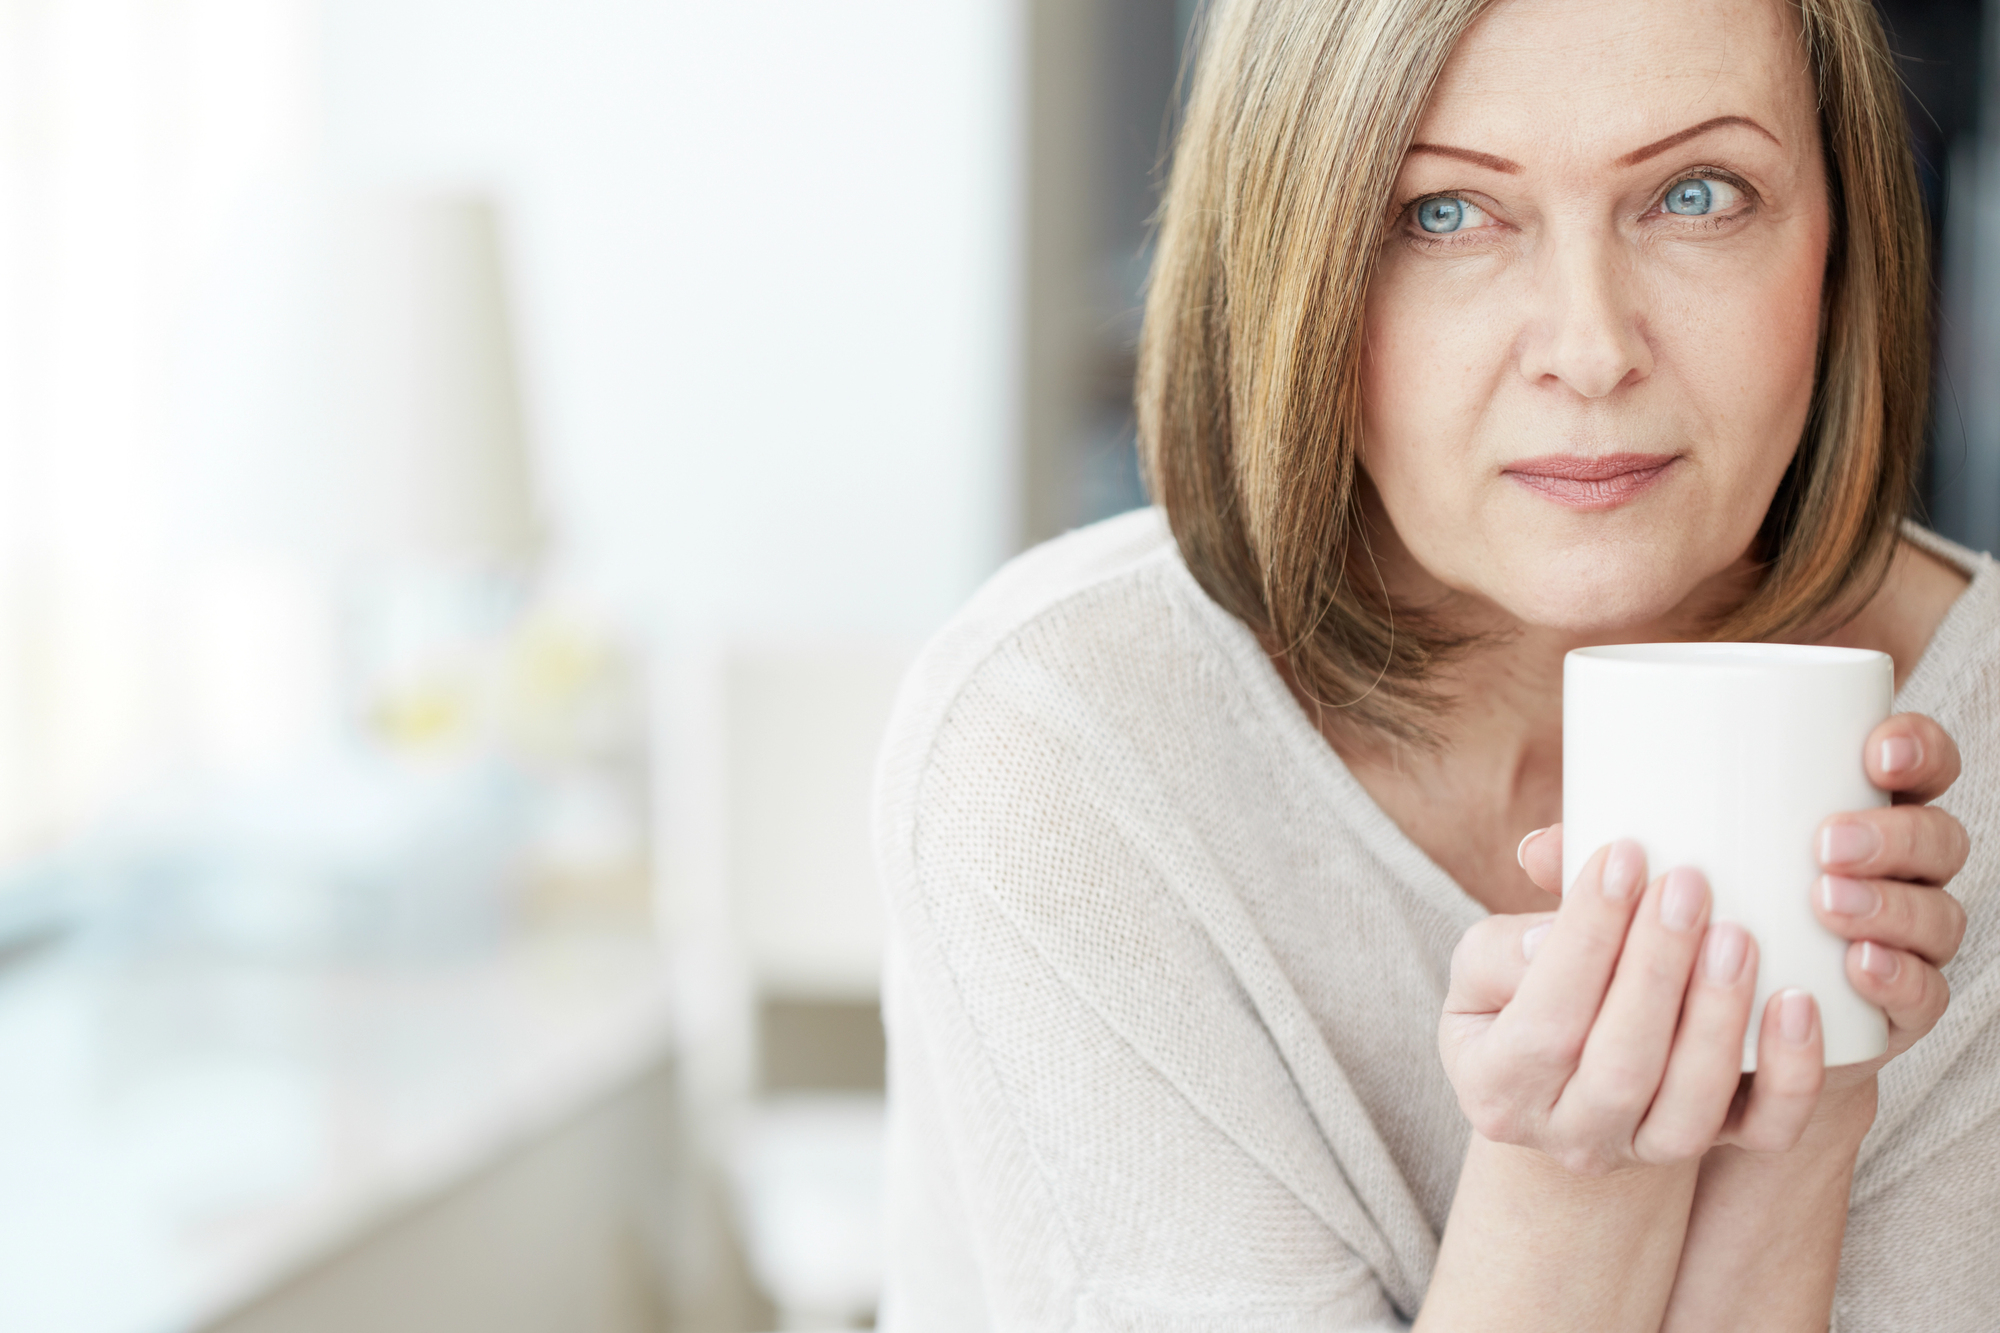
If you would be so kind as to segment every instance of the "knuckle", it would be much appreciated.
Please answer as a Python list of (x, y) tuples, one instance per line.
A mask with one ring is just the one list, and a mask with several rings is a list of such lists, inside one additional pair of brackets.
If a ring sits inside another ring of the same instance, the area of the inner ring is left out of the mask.
[(1923, 715), (1918, 715), (1919, 729), (1925, 753), (1930, 761), (1928, 766), (1939, 781), (1946, 785), (1954, 781), (1961, 771), (1961, 753), (1954, 738), (1935, 720)]
[(1473, 968), (1496, 949), (1504, 932), (1504, 917), (1493, 915), (1482, 919), (1469, 928), (1460, 939), (1453, 952), (1451, 967), (1454, 975), (1465, 969)]
[(1476, 947), (1472, 935), (1480, 928), (1476, 926), (1465, 934), (1454, 948), (1449, 965), (1449, 974), (1453, 988), (1458, 987), (1466, 977)]
[(1899, 880), (1878, 881), (1881, 907), (1876, 919), (1864, 922), (1863, 929), (1869, 932), (1900, 939), (1910, 938), (1920, 927), (1920, 907), (1913, 897), (1915, 892), (1934, 892), (1934, 890), (1915, 889)]
[(1970, 835), (1961, 822), (1947, 814), (1946, 818), (1949, 827), (1947, 864), (1951, 867), (1945, 878), (1954, 877), (1965, 865), (1971, 853)]
[(1605, 1072), (1593, 1092), (1593, 1102), (1612, 1116), (1621, 1119), (1634, 1119), (1649, 1106), (1656, 1090), (1652, 1080), (1642, 1071), (1628, 1066), (1614, 1066)]
[(1877, 821), (1884, 834), (1884, 856), (1879, 860), (1909, 864), (1925, 856), (1929, 850), (1925, 816), (1930, 813), (1926, 806), (1891, 806), (1877, 812)]
[(1466, 1109), (1467, 1120), (1476, 1133), (1491, 1143), (1518, 1144), (1523, 1140), (1519, 1119), (1511, 1110), (1491, 1103), (1484, 1103)]
[(1919, 1007), (1932, 1025), (1949, 1009), (1951, 990), (1949, 981), (1938, 968), (1926, 966), (1919, 969), (1921, 992)]
[(1596, 1106), (1627, 1103), (1635, 1097), (1640, 1079), (1638, 1066), (1623, 1049), (1608, 1046), (1601, 1050), (1592, 1052), (1591, 1067), (1581, 1076), (1589, 1092), (1589, 1103)]
[(1942, 1013), (1948, 997), (1940, 983), (1941, 977), (1937, 970), (1915, 955), (1905, 953), (1899, 973), (1889, 983), (1887, 1005), (1908, 1013), (1929, 1016)]
[(1962, 904), (1954, 897), (1943, 893), (1945, 923), (1944, 944), (1939, 963), (1947, 962), (1956, 955), (1963, 942), (1968, 923), (1967, 914)]
[(1594, 1145), (1579, 1145), (1564, 1147), (1555, 1156), (1560, 1165), (1572, 1175), (1584, 1178), (1600, 1178), (1610, 1173), (1617, 1164), (1611, 1156)]
[(1468, 1123), (1482, 1137), (1494, 1143), (1520, 1144), (1527, 1138), (1527, 1118), (1519, 1101), (1496, 1088), (1488, 1087), (1469, 1090), (1460, 1094), (1460, 1107)]
[(1450, 984), (1453, 991), (1461, 991), (1473, 985), (1476, 979), (1486, 971), (1485, 960), (1492, 955), (1490, 939), (1494, 932), (1489, 927), (1490, 918), (1469, 929), (1454, 948), (1449, 967)]
[(1651, 948), (1636, 954), (1637, 978), (1647, 991), (1680, 993), (1685, 987), (1692, 955), (1678, 956), (1663, 948)]
[(1708, 1136), (1697, 1137), (1690, 1127), (1675, 1126), (1670, 1128), (1649, 1129), (1639, 1142), (1637, 1156), (1649, 1165), (1669, 1165), (1687, 1161), (1704, 1153), (1712, 1142)]
[(1970, 852), (1969, 837), (1961, 823), (1949, 813), (1931, 806), (1897, 807), (1905, 816), (1907, 841), (1904, 852), (1912, 861), (1923, 863), (1930, 877), (1947, 880), (1961, 869)]
[(1531, 1067), (1566, 1069), (1573, 1067), (1581, 1057), (1584, 1037), (1575, 1027), (1546, 1019), (1539, 1019), (1522, 1024), (1513, 1035), (1513, 1050), (1518, 1059)]
[(1748, 1151), (1767, 1154), (1784, 1153), (1795, 1147), (1802, 1135), (1804, 1127), (1803, 1118), (1798, 1120), (1781, 1124), (1768, 1120), (1745, 1126), (1744, 1130), (1738, 1137), (1738, 1145)]
[(1587, 955), (1609, 959), (1617, 957), (1624, 945), (1629, 927), (1629, 922), (1623, 910), (1606, 903), (1604, 913), (1594, 912), (1583, 915), (1574, 930), (1578, 942)]

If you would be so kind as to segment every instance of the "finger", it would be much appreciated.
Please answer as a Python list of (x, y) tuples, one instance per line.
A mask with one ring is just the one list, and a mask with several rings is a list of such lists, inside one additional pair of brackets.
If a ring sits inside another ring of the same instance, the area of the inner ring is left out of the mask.
[(1722, 1130), (1740, 1084), (1744, 1038), (1755, 990), (1757, 955), (1755, 943), (1740, 925), (1720, 921), (1708, 927), (1660, 1088), (1634, 1140), (1634, 1153), (1643, 1162), (1662, 1164), (1687, 1160), (1707, 1152)]
[(1816, 916), (1829, 930), (1851, 941), (1869, 940), (1913, 953), (1935, 966), (1942, 966), (1956, 955), (1968, 923), (1963, 905), (1946, 889), (1891, 880), (1875, 880), (1823, 875), (1814, 887), (1813, 903)]
[(1963, 867), (1969, 853), (1969, 838), (1963, 826), (1951, 815), (1936, 807), (1904, 805), (1841, 814), (1828, 818), (1819, 828), (1815, 851), (1824, 870), (1851, 877), (1874, 877), (1943, 885)]
[(1896, 1055), (1930, 1031), (1949, 1005), (1949, 984), (1939, 970), (1915, 955), (1870, 941), (1850, 945), (1846, 962), (1847, 975), (1858, 994), (1884, 1010), (1890, 1026), (1889, 1054)]
[(1451, 959), (1450, 986), (1445, 1005), (1446, 1013), (1497, 1013), (1514, 997), (1529, 962), (1555, 915), (1546, 913), (1491, 915), (1476, 923), (1461, 939)]
[(1644, 878), (1644, 853), (1629, 839), (1598, 850), (1588, 861), (1555, 915), (1553, 928), (1538, 943), (1533, 964), (1525, 971), (1512, 1002), (1503, 1010), (1490, 1036), (1495, 1058), (1537, 1071), (1550, 1102), (1574, 1070), (1617, 962)]
[(1707, 881), (1696, 871), (1681, 866), (1657, 880), (1647, 891), (1633, 920), (1614, 975), (1575, 1072), (1558, 1099), (1555, 1115), (1574, 1129), (1585, 1142), (1629, 1144), (1660, 1089), (1707, 917), (1710, 897)]
[(1795, 1146), (1809, 1122), (1824, 1080), (1823, 1036), (1816, 1003), (1808, 992), (1794, 988), (1774, 993), (1766, 1004), (1759, 1032), (1757, 1066), (1739, 1110), (1723, 1133), (1724, 1140), (1754, 1152), (1783, 1152)]
[(1538, 888), (1554, 896), (1561, 896), (1564, 888), (1561, 881), (1563, 848), (1562, 825), (1557, 824), (1529, 833), (1517, 848), (1517, 860)]
[(1899, 714), (1884, 721), (1872, 731), (1864, 748), (1864, 763), (1870, 782), (1880, 789), (1894, 793), (1897, 802), (1921, 804), (1935, 799), (1951, 786), (1960, 773), (1960, 753), (1954, 741), (1934, 720), (1920, 714)]

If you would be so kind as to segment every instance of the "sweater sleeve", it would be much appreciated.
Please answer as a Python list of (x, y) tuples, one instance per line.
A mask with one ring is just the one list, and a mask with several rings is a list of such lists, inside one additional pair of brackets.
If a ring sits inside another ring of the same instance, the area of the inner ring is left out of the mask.
[(941, 1329), (1331, 1333), (1404, 1328), (1372, 1270), (1268, 1166), (1269, 1154), (1213, 1114), (1218, 1102), (1260, 1096), (1219, 1062), (1158, 1060), (1158, 1029), (1136, 1041), (1128, 1015), (1149, 1012), (1193, 1052), (1257, 1042), (1257, 1019), (1164, 877), (1175, 872), (1149, 853), (1145, 807), (1123, 769), (1091, 750), (1089, 722), (1032, 658), (1000, 651), (929, 721), (899, 724), (886, 759), (877, 813), (891, 934), (884, 1003), (891, 1044), (890, 1255), (882, 1326), (899, 1333)]
[[(1960, 778), (1937, 804), (1961, 820), (1971, 838), (1971, 856), (1949, 888), (1967, 910), (1967, 928), (1957, 956), (1944, 967), (1951, 1004), (1935, 1028), (1883, 1068), (1880, 1109), (1857, 1166), (1832, 1320), (1833, 1333), (1991, 1333), (2000, 1323), (2000, 1057), (2000, 745), (2000, 616), (1990, 559), (1946, 551), (1950, 559), (1981, 574), (1941, 628), (1897, 707), (1930, 714), (1957, 740), (1964, 760)], [(1920, 544), (1935, 551), (1946, 545), (1919, 532)]]

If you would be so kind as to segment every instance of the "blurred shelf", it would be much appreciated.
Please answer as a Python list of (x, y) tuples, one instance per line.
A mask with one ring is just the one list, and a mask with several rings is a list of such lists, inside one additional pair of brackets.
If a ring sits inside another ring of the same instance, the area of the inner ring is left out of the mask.
[(655, 943), (640, 935), (526, 939), (485, 957), (425, 965), (308, 967), (197, 959), (122, 960), (53, 950), (0, 974), (0, 1248), (0, 1328), (52, 1333), (184, 1333), (212, 1327), (556, 1131), (663, 1068), (672, 1058), (670, 984)]

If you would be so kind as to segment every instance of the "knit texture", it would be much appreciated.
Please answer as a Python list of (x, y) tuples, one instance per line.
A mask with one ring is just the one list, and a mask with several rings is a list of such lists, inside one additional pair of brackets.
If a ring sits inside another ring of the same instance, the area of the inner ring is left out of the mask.
[[(882, 1326), (894, 1333), (1061, 1330), (1149, 1333), (1310, 1333), (1404, 1328), (1422, 1303), (1468, 1136), (1434, 1046), (1452, 947), (1483, 910), (1385, 816), (1306, 719), (1248, 630), (1199, 590), (1156, 511), (1139, 511), (1051, 542), (1008, 565), (926, 650), (900, 697), (879, 773), (876, 834), (891, 926), (883, 994), (890, 1041), (890, 1262)], [(1834, 1317), (1838, 1333), (2000, 1329), (2000, 926), (1988, 901), (2000, 814), (2000, 582), (1992, 562), (1913, 529), (1911, 536), (1973, 576), (1897, 701), (1936, 718), (1965, 748), (1965, 774), (1943, 802), (1971, 830), (1975, 855), (1953, 887), (1972, 915), (1944, 1022), (1882, 1074), (1880, 1116), (1860, 1155)]]

